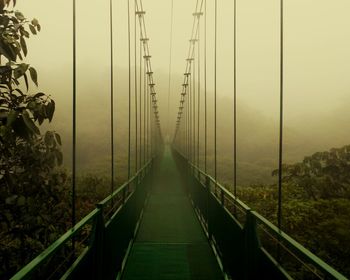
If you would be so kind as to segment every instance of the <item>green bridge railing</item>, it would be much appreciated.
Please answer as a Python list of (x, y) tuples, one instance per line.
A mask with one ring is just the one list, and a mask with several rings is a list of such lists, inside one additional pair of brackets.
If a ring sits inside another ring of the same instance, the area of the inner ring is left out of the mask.
[(221, 263), (224, 271), (231, 279), (348, 279), (278, 228), (258, 213), (241, 201), (213, 178), (192, 164), (177, 150), (172, 151), (182, 173), (195, 209), (209, 240)]
[[(224, 272), (232, 279), (348, 279), (342, 275), (259, 214), (251, 209), (209, 175), (187, 161), (184, 156), (173, 150), (174, 157), (182, 174), (197, 215), (215, 252)], [(69, 230), (38, 256), (10, 279), (118, 279), (124, 266), (142, 215), (142, 211), (147, 195), (147, 186), (151, 184), (155, 160), (153, 159), (112, 194), (99, 203), (95, 209)], [(52, 264), (56, 264), (55, 270), (52, 269)]]
[[(90, 213), (58, 239), (32, 261), (24, 267), (11, 278), (12, 280), (27, 279), (116, 279), (123, 267), (141, 218), (143, 206), (145, 202), (147, 193), (147, 188), (152, 178), (152, 171), (154, 163), (154, 159), (152, 159), (132, 177), (120, 187), (97, 205), (96, 209)], [(86, 237), (81, 243), (82, 236)]]

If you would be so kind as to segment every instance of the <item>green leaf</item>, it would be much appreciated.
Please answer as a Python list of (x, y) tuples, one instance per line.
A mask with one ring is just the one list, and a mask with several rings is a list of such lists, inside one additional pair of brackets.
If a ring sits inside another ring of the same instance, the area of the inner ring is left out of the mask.
[(29, 26), (30, 30), (34, 36), (35, 34), (36, 36), (37, 32), (34, 26), (30, 24)]
[(27, 92), (29, 89), (29, 87), (28, 78), (26, 74), (24, 74), (24, 78), (26, 86)]
[(11, 71), (11, 67), (9, 66), (0, 66), (0, 75), (4, 75), (10, 72)]
[(24, 206), (26, 203), (26, 198), (24, 196), (20, 196), (17, 201), (17, 205), (20, 206)]
[(3, 137), (6, 135), (8, 130), (7, 127), (2, 125), (1, 127), (0, 125), (0, 136)]
[(38, 115), (38, 121), (40, 125), (44, 122), (44, 117), (42, 115)]
[(55, 137), (58, 144), (61, 146), (62, 144), (60, 135), (57, 133), (55, 133)]
[(29, 38), (30, 38), (30, 33), (27, 31), (23, 29), (22, 31), (21, 29), (21, 33), (22, 33), (24, 37)]
[(21, 63), (21, 65), (20, 63), (16, 69), (14, 69), (14, 78), (17, 79), (24, 75), (27, 70), (28, 70), (29, 64)]
[(34, 69), (36, 68), (30, 67), (29, 70), (32, 81), (34, 82), (36, 86), (38, 86), (37, 77), (38, 79), (37, 75), (37, 71)]
[(35, 93), (34, 98), (38, 98), (42, 96), (45, 96), (45, 93), (41, 92), (40, 92), (36, 94)]
[(48, 131), (45, 133), (44, 140), (46, 145), (49, 146), (53, 146), (54, 143), (53, 138), (52, 132)]
[(29, 130), (24, 122), (23, 117), (19, 118), (17, 118), (15, 122), (14, 122), (12, 126), (13, 130), (16, 135), (24, 139), (29, 141), (30, 140), (31, 130)]
[(34, 18), (31, 22), (33, 26), (37, 26), (39, 24), (38, 20)]
[(5, 202), (6, 204), (10, 204), (10, 205), (15, 203), (17, 199), (18, 195), (13, 195), (11, 196), (6, 198)]
[(16, 50), (14, 46), (10, 45), (9, 47), (8, 45), (8, 49), (11, 56), (11, 60), (16, 62), (17, 60), (17, 55)]
[(0, 54), (5, 56), (8, 60), (13, 60), (13, 57), (12, 57), (10, 52), (4, 43), (0, 40)]
[(24, 122), (28, 129), (29, 129), (34, 133), (38, 135), (40, 135), (40, 130), (38, 128), (29, 116), (28, 112), (24, 111), (22, 114), (22, 118)]
[(47, 117), (48, 117), (50, 122), (52, 121), (55, 110), (55, 103), (52, 99), (50, 103), (48, 103), (48, 105), (46, 107)]
[(30, 110), (34, 110), (35, 109), (37, 104), (36, 103), (35, 101), (31, 101), (27, 104), (27, 108)]
[(55, 153), (58, 165), (62, 165), (63, 161), (63, 157), (62, 152), (61, 152), (57, 150), (56, 149)]
[(15, 13), (16, 18), (21, 21), (25, 20), (25, 18), (23, 14), (21, 12), (17, 11)]
[(24, 38), (21, 36), (20, 38), (20, 42), (21, 48), (24, 54), (24, 56), (28, 56), (27, 55), (28, 50), (27, 52), (27, 46)]
[(13, 110), (9, 112), (7, 119), (7, 126), (10, 127), (17, 118), (19, 113), (16, 111)]

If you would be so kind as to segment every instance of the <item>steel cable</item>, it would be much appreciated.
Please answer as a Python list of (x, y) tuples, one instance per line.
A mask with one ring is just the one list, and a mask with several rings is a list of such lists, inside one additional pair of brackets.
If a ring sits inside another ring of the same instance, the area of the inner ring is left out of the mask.
[(215, 0), (215, 9), (214, 14), (215, 12), (214, 19), (214, 53), (214, 176), (216, 183), (217, 181), (217, 0)]
[(114, 67), (113, 46), (113, 3), (112, 5), (113, 0), (110, 0), (110, 8), (109, 6), (110, 12), (110, 64), (111, 62), (110, 69), (110, 105), (111, 115), (110, 113), (111, 121), (111, 173), (111, 193), (113, 193), (114, 189), (115, 176), (114, 165), (114, 159), (115, 161), (114, 154)]
[(278, 163), (279, 167), (278, 176), (278, 214), (277, 212), (278, 220), (278, 228), (281, 229), (282, 225), (282, 183), (282, 179), (283, 149), (283, 122), (284, 106), (283, 102), (284, 92), (284, 11), (283, 0), (280, 0), (280, 104), (279, 127), (279, 159)]
[(205, 15), (204, 22), (204, 96), (204, 100), (205, 106), (204, 104), (205, 110), (205, 130), (204, 157), (204, 171), (207, 172), (207, 0), (205, 0), (204, 17)]
[[(72, 227), (74, 227), (76, 223), (76, 2), (77, 1), (73, 0), (73, 15), (72, 13), (73, 21), (73, 70), (72, 68), (73, 74), (73, 87), (72, 92), (73, 90), (72, 111), (72, 167), (72, 194), (71, 198), (72, 202), (72, 215), (71, 219)], [(72, 249), (74, 255), (75, 253), (75, 238), (72, 238)]]
[(135, 108), (135, 173), (137, 172), (138, 168), (138, 106), (137, 85), (137, 23), (137, 19), (136, 10), (137, 12), (136, 6), (136, 2), (135, 0), (134, 7), (134, 84), (134, 94), (135, 98), (134, 102)]
[[(234, 0), (234, 12), (233, 10), (234, 16), (234, 69), (234, 101), (233, 107), (234, 105), (233, 112), (234, 116), (233, 123), (234, 121), (233, 134), (233, 144), (234, 148), (233, 163), (233, 175), (234, 195), (236, 199), (237, 197), (237, 9), (236, 0)], [(236, 212), (236, 206), (235, 208), (235, 214)]]
[(130, 24), (130, 0), (127, 0), (128, 6), (128, 56), (128, 181), (130, 178), (130, 171), (131, 151), (131, 43)]
[(169, 121), (170, 103), (171, 85), (171, 79), (172, 61), (172, 54), (173, 36), (173, 8), (174, 0), (171, 0), (171, 12), (170, 33), (170, 47), (169, 64), (169, 68), (168, 87), (168, 96), (167, 121), (167, 133), (169, 136)]

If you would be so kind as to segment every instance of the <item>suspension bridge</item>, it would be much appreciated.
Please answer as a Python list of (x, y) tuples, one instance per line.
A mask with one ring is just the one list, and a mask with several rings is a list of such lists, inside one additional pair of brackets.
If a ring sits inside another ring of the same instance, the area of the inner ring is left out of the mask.
[[(127, 19), (129, 76), (128, 155), (128, 180), (116, 188), (115, 160), (114, 109), (115, 86), (113, 82), (114, 39), (113, 34), (113, 1), (110, 0), (110, 12), (111, 108), (111, 194), (96, 205), (95, 209), (81, 220), (76, 217), (76, 75), (76, 4), (73, 0), (73, 118), (72, 227), (45, 250), (13, 276), (12, 279), (181, 279), (346, 279), (344, 276), (283, 232), (282, 215), (282, 194), (284, 63), (284, 13), (283, 0), (280, 0), (280, 75), (278, 204), (277, 225), (273, 224), (240, 200), (237, 196), (237, 128), (236, 115), (237, 97), (236, 80), (237, 76), (236, 57), (236, 0), (233, 13), (234, 25), (234, 143), (233, 193), (229, 191), (217, 180), (217, 84), (216, 66), (217, 46), (217, 0), (197, 0), (193, 15), (192, 29), (182, 85), (179, 85), (179, 104), (173, 141), (165, 141), (158, 107), (155, 77), (152, 70), (150, 44), (146, 28), (146, 11), (141, 0), (128, 1)], [(214, 26), (214, 104), (207, 103), (206, 72), (207, 43), (206, 29), (209, 24)], [(140, 41), (140, 80), (131, 78), (132, 52), (130, 22), (133, 18), (138, 24), (138, 37)], [(214, 106), (214, 173), (209, 175), (207, 167), (208, 106)], [(131, 101), (132, 87), (141, 89), (135, 93), (135, 131), (131, 131), (132, 107)], [(215, 11), (207, 11), (207, 1), (214, 1)], [(131, 133), (136, 133), (135, 142), (136, 149), (131, 150)], [(200, 168), (200, 152), (204, 152), (204, 168)], [(209, 12), (214, 14), (214, 22), (206, 21)], [(130, 169), (132, 158), (137, 162), (135, 170)], [(204, 80), (201, 81), (200, 71), (204, 71)], [(199, 54), (203, 48), (204, 62)], [(199, 144), (204, 139), (204, 148)], [(203, 97), (205, 106), (201, 107)], [(204, 132), (199, 128), (204, 125)]]

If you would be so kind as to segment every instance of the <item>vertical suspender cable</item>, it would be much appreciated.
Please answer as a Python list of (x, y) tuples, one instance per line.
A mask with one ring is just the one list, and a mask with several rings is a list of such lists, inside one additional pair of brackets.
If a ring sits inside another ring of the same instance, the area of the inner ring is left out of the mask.
[(130, 28), (130, 0), (127, 0), (128, 8), (128, 179), (130, 179), (130, 172), (131, 152), (131, 47)]
[(278, 228), (281, 229), (282, 224), (282, 174), (283, 152), (283, 120), (284, 106), (283, 102), (284, 92), (284, 19), (283, 15), (284, 11), (283, 0), (280, 0), (280, 113), (279, 120), (280, 124), (279, 133), (279, 162), (278, 185), (278, 223)]
[(173, 8), (174, 0), (171, 0), (171, 13), (170, 32), (170, 48), (169, 69), (168, 88), (168, 99), (167, 118), (167, 134), (169, 137), (169, 119), (170, 103), (171, 85), (171, 79), (172, 61), (172, 53), (173, 35)]
[(140, 40), (139, 65), (139, 88), (139, 125), (140, 129), (139, 142), (139, 155), (140, 169), (142, 165), (142, 148), (145, 149), (142, 146), (142, 41)]
[(215, 0), (215, 16), (214, 21), (215, 21), (214, 42), (214, 177), (216, 182), (217, 180), (217, 0)]
[(237, 197), (237, 85), (237, 53), (237, 43), (236, 45), (237, 39), (237, 11), (236, 0), (234, 0), (234, 53), (234, 102), (233, 106), (234, 106), (233, 119), (234, 125), (233, 130), (233, 142), (234, 150), (233, 161), (234, 159), (233, 165), (234, 195), (236, 199)]
[(207, 80), (206, 82), (207, 74), (207, 62), (206, 58), (207, 54), (207, 0), (203, 0), (205, 1), (204, 16), (204, 103), (205, 109), (204, 107), (205, 119), (205, 131), (204, 142), (205, 140), (204, 147), (204, 166), (205, 174), (207, 171)]
[[(73, 109), (72, 107), (73, 113), (72, 120), (73, 122), (72, 127), (73, 125), (72, 140), (72, 199), (72, 225), (73, 227), (76, 223), (76, 0), (73, 0), (73, 105)], [(73, 240), (73, 249), (74, 247), (74, 238)]]
[(144, 147), (143, 151), (144, 165), (146, 162), (147, 147), (146, 144), (146, 106), (147, 102), (146, 89), (146, 64), (144, 60), (143, 63), (143, 80), (143, 91), (144, 95), (143, 99), (144, 101), (143, 106), (144, 104), (143, 115), (143, 147)]
[[(146, 105), (146, 152), (147, 160), (149, 160), (149, 102), (148, 85), (149, 81), (148, 80), (148, 76), (146, 73), (145, 78), (145, 87)], [(145, 73), (147, 72), (146, 69), (146, 60), (144, 60)]]
[(110, 74), (110, 103), (111, 116), (110, 114), (111, 120), (111, 193), (113, 193), (114, 189), (114, 181), (115, 177), (114, 168), (114, 67), (113, 46), (113, 3), (112, 5), (113, 0), (110, 0), (110, 61), (111, 65)]
[[(149, 105), (150, 121), (149, 126), (150, 124), (150, 150), (151, 156), (153, 159), (154, 155), (154, 126), (153, 128), (154, 115), (152, 113), (152, 100), (151, 96), (150, 96)], [(150, 95), (150, 88), (149, 90), (148, 88), (148, 95)], [(150, 79), (149, 80), (150, 82)]]
[[(187, 103), (186, 107), (187, 105), (187, 144), (186, 142), (187, 150), (187, 158), (189, 162), (190, 160), (190, 92), (188, 89), (188, 94), (186, 94), (187, 99), (186, 103)], [(189, 76), (188, 76), (189, 78), (191, 77)], [(187, 81), (189, 80), (188, 78)]]
[[(148, 87), (149, 81), (149, 77), (147, 74), (147, 84), (146, 88), (147, 104), (147, 145), (148, 159), (152, 158), (151, 157), (151, 141), (150, 136), (151, 138), (151, 133), (150, 129), (151, 129), (150, 123), (151, 121), (150, 117), (151, 111), (151, 99), (149, 93), (149, 85)], [(146, 61), (145, 62), (146, 64)]]
[[(196, 55), (195, 48), (195, 40), (193, 43), (193, 59), (194, 57), (193, 64), (193, 105), (192, 111), (193, 109), (193, 124), (192, 133), (193, 137), (192, 139), (193, 157), (193, 163), (195, 166), (196, 162), (196, 149), (195, 145), (196, 141), (196, 70), (195, 59)], [(194, 38), (196, 41), (196, 36)]]
[(188, 81), (188, 90), (189, 108), (189, 133), (188, 137), (189, 145), (189, 162), (191, 162), (192, 158), (192, 149), (191, 145), (192, 133), (192, 96), (192, 89), (191, 85), (192, 77), (191, 69), (191, 65), (190, 63), (189, 69), (190, 73)]
[(198, 43), (198, 56), (197, 54), (198, 60), (198, 98), (197, 119), (197, 165), (198, 169), (200, 167), (199, 160), (199, 146), (200, 140), (199, 142), (200, 130), (200, 14), (198, 17), (198, 39), (197, 37)]
[(138, 109), (137, 82), (137, 34), (137, 23), (136, 6), (136, 2), (135, 0), (134, 11), (134, 77), (135, 83), (134, 87), (135, 93), (134, 91), (135, 97), (135, 173), (137, 172), (138, 168)]
[(182, 104), (183, 108), (183, 113), (182, 117), (183, 121), (181, 123), (183, 131), (182, 149), (183, 156), (184, 155), (186, 155), (186, 107), (184, 107), (185, 103), (184, 102), (186, 102), (184, 97), (183, 99), (184, 101)]

